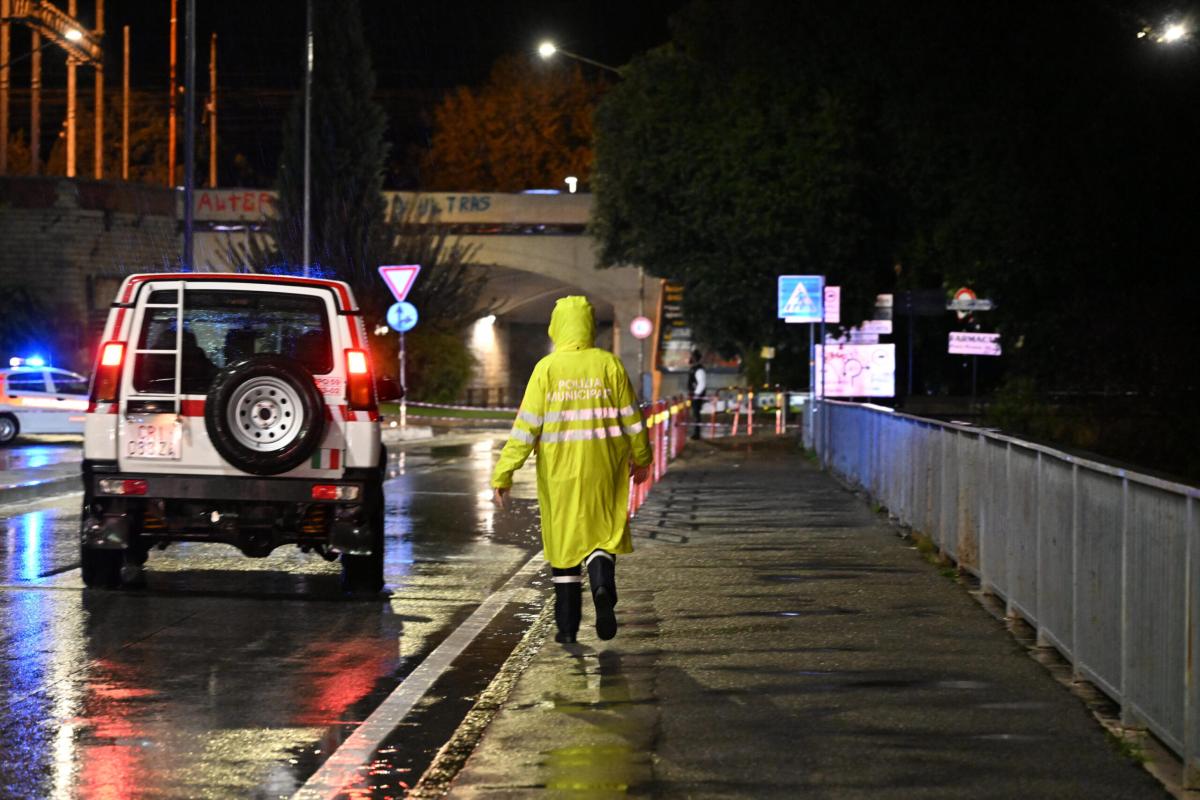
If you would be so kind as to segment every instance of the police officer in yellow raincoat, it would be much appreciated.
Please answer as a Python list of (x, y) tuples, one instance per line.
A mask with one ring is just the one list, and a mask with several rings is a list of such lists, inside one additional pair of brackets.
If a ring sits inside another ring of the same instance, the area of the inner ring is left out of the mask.
[(616, 635), (615, 555), (633, 552), (627, 517), (630, 474), (638, 484), (648, 479), (652, 454), (640, 409), (622, 362), (611, 353), (593, 346), (595, 326), (593, 308), (584, 296), (568, 296), (557, 301), (548, 330), (555, 350), (535, 365), (513, 428), (491, 477), (495, 503), (503, 508), (512, 482), (512, 473), (522, 466), (532, 451), (537, 450), (537, 482), (544, 554), (552, 569), (556, 598), (557, 642), (574, 643), (581, 619), (582, 569), (587, 569), (596, 612), (596, 634), (605, 641)]

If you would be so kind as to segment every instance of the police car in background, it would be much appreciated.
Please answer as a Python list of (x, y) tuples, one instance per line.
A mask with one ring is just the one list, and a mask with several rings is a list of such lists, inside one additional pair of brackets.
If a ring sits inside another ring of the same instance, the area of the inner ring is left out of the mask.
[(62, 369), (46, 366), (42, 358), (32, 357), (27, 359), (11, 358), (7, 369), (0, 369), (0, 445), (10, 443), (21, 434), (82, 434), (88, 403), (88, 380), (84, 376)]

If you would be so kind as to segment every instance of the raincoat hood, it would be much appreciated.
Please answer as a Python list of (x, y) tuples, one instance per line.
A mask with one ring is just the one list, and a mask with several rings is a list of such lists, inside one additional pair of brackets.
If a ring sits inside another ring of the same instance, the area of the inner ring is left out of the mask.
[(591, 348), (594, 343), (595, 329), (594, 310), (585, 296), (568, 296), (558, 300), (553, 311), (548, 331), (557, 352)]

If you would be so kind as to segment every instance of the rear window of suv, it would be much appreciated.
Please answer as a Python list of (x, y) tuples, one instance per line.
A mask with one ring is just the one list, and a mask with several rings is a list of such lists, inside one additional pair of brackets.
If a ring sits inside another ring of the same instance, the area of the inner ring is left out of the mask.
[[(333, 366), (329, 324), (325, 300), (319, 296), (249, 291), (197, 289), (184, 291), (181, 394), (202, 394), (207, 392), (216, 373), (227, 366), (257, 355), (271, 354), (293, 357), (314, 375), (328, 374)], [(137, 393), (174, 393), (175, 355), (178, 310), (173, 307), (153, 307), (157, 304), (174, 305), (177, 297), (175, 290), (160, 290), (149, 294), (137, 343), (137, 350), (171, 350), (171, 353), (138, 353), (132, 382)]]

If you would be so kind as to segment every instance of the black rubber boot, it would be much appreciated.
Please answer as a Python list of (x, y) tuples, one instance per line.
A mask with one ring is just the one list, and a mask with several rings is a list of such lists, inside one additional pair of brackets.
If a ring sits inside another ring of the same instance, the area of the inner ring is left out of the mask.
[(603, 550), (597, 550), (592, 553), (585, 562), (587, 566), (590, 585), (596, 613), (596, 620), (595, 624), (597, 636), (602, 640), (611, 640), (617, 633), (617, 622), (614, 609), (617, 601), (617, 593), (615, 579), (615, 557)]
[(582, 603), (582, 579), (580, 567), (576, 567), (573, 571), (554, 569), (555, 607), (555, 618), (558, 631), (554, 640), (559, 643), (575, 643), (581, 621)]

